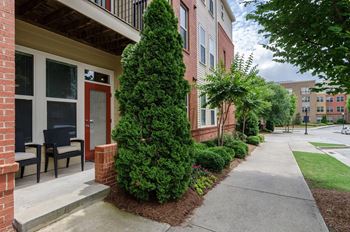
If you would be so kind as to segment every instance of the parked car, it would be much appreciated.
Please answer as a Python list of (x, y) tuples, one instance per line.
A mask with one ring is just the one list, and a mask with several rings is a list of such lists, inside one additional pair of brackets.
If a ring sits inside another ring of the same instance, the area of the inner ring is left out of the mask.
[(350, 135), (350, 127), (344, 127), (341, 131), (342, 134)]

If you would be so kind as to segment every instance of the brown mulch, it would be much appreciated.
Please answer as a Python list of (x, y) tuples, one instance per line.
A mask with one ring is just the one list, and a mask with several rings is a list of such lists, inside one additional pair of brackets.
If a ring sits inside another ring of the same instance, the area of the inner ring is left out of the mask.
[(342, 192), (333, 190), (319, 189), (312, 189), (312, 192), (315, 199), (323, 217), (328, 227), (331, 232), (350, 232), (350, 192)]
[[(200, 196), (193, 190), (190, 188), (181, 198), (176, 201), (172, 201), (161, 204), (157, 202), (147, 202), (138, 200), (127, 193), (123, 190), (117, 186), (112, 187), (109, 195), (106, 199), (106, 201), (110, 202), (120, 209), (124, 210), (131, 213), (151, 219), (160, 222), (167, 223), (173, 226), (179, 225), (185, 221), (192, 213), (196, 208), (203, 204), (204, 197), (202, 197), (218, 184), (227, 177), (232, 170), (245, 160), (241, 159), (234, 159), (231, 163), (229, 167), (225, 168), (221, 173), (212, 173), (217, 179), (211, 188), (206, 190), (203, 196)], [(249, 144), (249, 155), (255, 148), (255, 146)]]

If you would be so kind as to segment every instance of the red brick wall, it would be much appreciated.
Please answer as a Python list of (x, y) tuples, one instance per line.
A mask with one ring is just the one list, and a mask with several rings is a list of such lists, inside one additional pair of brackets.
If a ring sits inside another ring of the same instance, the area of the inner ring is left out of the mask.
[(117, 144), (106, 144), (108, 145), (103, 145), (95, 147), (95, 180), (96, 182), (110, 186), (113, 186), (116, 182), (115, 160), (115, 157), (117, 153)]
[(15, 111), (14, 101), (15, 87), (15, 66), (14, 62), (15, 38), (14, 31), (15, 27), (14, 20), (14, 0), (0, 0), (0, 50), (1, 54), (0, 73), (0, 231), (13, 231), (12, 225), (14, 214), (14, 200), (13, 196), (14, 184), (14, 177), (15, 173), (18, 169), (18, 164), (14, 162), (14, 142)]
[(218, 23), (218, 50), (219, 62), (224, 62), (224, 52), (226, 55), (226, 69), (229, 70), (234, 57), (234, 46), (230, 38), (226, 33), (222, 26), (221, 26), (219, 22)]
[[(345, 94), (338, 94), (336, 95), (327, 95), (326, 98), (328, 97), (332, 97), (333, 98), (333, 102), (326, 102), (326, 107), (333, 107), (333, 112), (326, 112), (327, 116), (329, 116), (333, 117), (334, 122), (336, 122), (336, 120), (342, 118), (342, 112), (337, 112), (337, 106), (342, 106), (344, 107), (345, 119), (347, 119), (348, 115), (347, 109), (346, 107), (347, 95)], [(337, 102), (336, 100), (338, 96), (342, 96), (344, 97), (344, 101), (342, 102)]]
[[(183, 4), (188, 10), (189, 16), (188, 14), (189, 34), (189, 48), (183, 51), (184, 61), (186, 66), (185, 79), (188, 80), (190, 85), (194, 85), (197, 77), (197, 32), (196, 9), (195, 8), (196, 2), (195, 0), (173, 0), (171, 4), (172, 4), (176, 17), (179, 17), (180, 8), (180, 4)], [(194, 88), (192, 88), (188, 98), (189, 105), (188, 114), (191, 125), (191, 130), (197, 129), (197, 90)]]

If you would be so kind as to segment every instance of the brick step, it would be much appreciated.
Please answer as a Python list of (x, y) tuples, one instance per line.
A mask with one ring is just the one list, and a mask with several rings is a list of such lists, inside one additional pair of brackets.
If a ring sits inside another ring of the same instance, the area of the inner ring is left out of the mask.
[(36, 231), (64, 217), (77, 210), (81, 209), (105, 198), (108, 194), (110, 190), (110, 187), (95, 182), (95, 173), (94, 168), (90, 170), (59, 178), (43, 183), (37, 184), (21, 189), (15, 190), (15, 213), (14, 226), (17, 231)]

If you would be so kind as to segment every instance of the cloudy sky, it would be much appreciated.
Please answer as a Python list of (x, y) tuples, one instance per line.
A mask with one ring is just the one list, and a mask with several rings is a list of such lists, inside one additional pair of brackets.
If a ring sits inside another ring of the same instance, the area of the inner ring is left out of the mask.
[(236, 52), (242, 53), (247, 56), (253, 52), (256, 64), (258, 64), (261, 76), (270, 81), (297, 81), (315, 79), (312, 75), (307, 73), (303, 74), (298, 73), (298, 69), (292, 65), (288, 64), (283, 64), (272, 61), (272, 53), (261, 46), (261, 44), (265, 42), (263, 37), (257, 33), (260, 27), (257, 23), (251, 21), (247, 21), (245, 18), (247, 14), (253, 10), (252, 6), (246, 7), (242, 4), (238, 4), (243, 0), (228, 0), (232, 10), (236, 18), (236, 21), (233, 25), (233, 38)]

